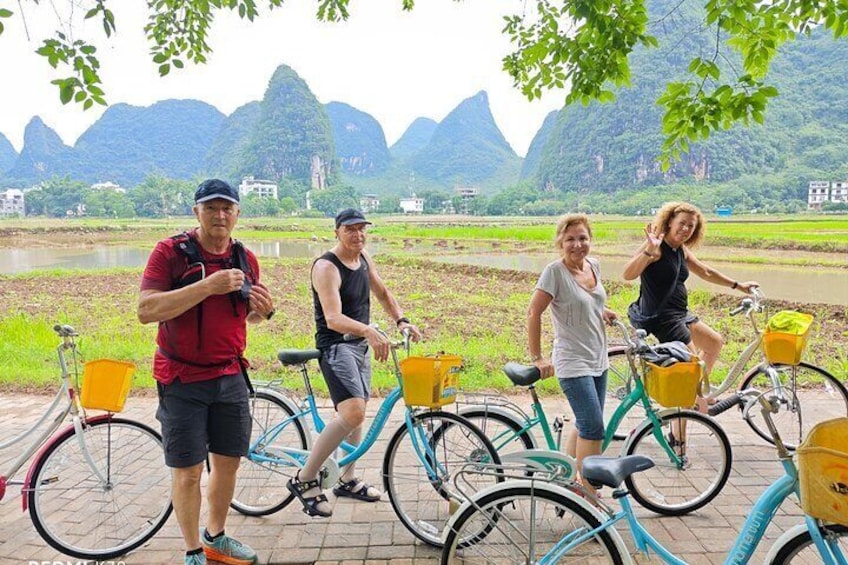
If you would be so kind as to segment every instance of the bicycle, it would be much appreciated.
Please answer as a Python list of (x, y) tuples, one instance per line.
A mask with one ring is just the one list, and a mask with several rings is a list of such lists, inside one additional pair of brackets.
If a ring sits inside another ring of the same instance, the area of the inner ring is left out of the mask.
[[(479, 492), (461, 506), (446, 528), (441, 564), (516, 563), (550, 564), (559, 563), (632, 563), (631, 556), (615, 525), (626, 522), (635, 548), (646, 556), (651, 551), (664, 562), (674, 565), (685, 565), (649, 533), (640, 522), (629, 501), (629, 492), (620, 484), (654, 466), (652, 459), (639, 455), (617, 458), (593, 456), (584, 460), (583, 475), (587, 480), (613, 488), (613, 497), (620, 505), (618, 512), (578, 485), (542, 475), (508, 481)], [(794, 493), (798, 495), (798, 472), (790, 452), (783, 444), (770, 415), (777, 409), (776, 399), (762, 396), (757, 399), (763, 419), (774, 434), (773, 441), (785, 473), (765, 490), (755, 503), (726, 559), (726, 564), (747, 563), (756, 549), (766, 529), (784, 500)], [(848, 527), (826, 524), (806, 515), (803, 523), (787, 531), (771, 546), (765, 562), (774, 565), (793, 563), (845, 564), (848, 560)], [(462, 480), (466, 474), (482, 472), (478, 469), (462, 469), (456, 480)], [(469, 528), (480, 534), (473, 538), (461, 535)]]
[[(605, 451), (616, 438), (624, 437), (625, 441), (621, 449), (622, 454), (646, 454), (663, 463), (652, 472), (628, 478), (627, 485), (640, 505), (662, 515), (677, 516), (692, 512), (706, 505), (720, 493), (730, 474), (732, 459), (730, 442), (720, 425), (710, 417), (692, 410), (676, 408), (656, 409), (643, 383), (645, 367), (642, 357), (656, 353), (644, 340), (645, 332), (639, 329), (634, 340), (630, 336), (626, 325), (616, 321), (627, 344), (624, 350), (633, 384), (609, 419), (601, 449)], [(576, 461), (560, 452), (562, 422), (558, 418), (554, 423), (555, 438), (534, 386), (541, 376), (537, 367), (508, 362), (503, 371), (516, 386), (527, 387), (532, 399), (532, 414), (520, 419), (501, 406), (473, 406), (460, 409), (459, 413), (477, 425), (491, 440), (504, 462), (527, 459), (526, 449), (532, 450), (537, 460), (549, 459), (548, 467), (562, 467), (566, 476), (574, 477)], [(630, 411), (636, 404), (642, 404), (646, 417), (626, 437), (615, 434)], [(534, 428), (541, 428), (548, 449), (536, 449), (529, 439)], [(637, 359), (642, 368), (637, 370)], [(682, 430), (686, 438), (680, 438)]]
[[(111, 412), (95, 416), (88, 415), (79, 394), (77, 365), (80, 358), (75, 339), (79, 335), (70, 325), (55, 325), (54, 330), (62, 340), (57, 349), (61, 374), (61, 384), (52, 402), (34, 425), (0, 444), (0, 449), (22, 442), (43, 426), (51, 415), (59, 409), (53, 420), (12, 463), (10, 469), (0, 477), (0, 500), (9, 485), (21, 485), (23, 511), (27, 510), (38, 533), (50, 546), (67, 555), (88, 560), (106, 560), (123, 555), (139, 547), (153, 537), (166, 522), (172, 510), (170, 473), (164, 464), (150, 465), (151, 461), (161, 461), (163, 450), (160, 434), (143, 423), (117, 416)], [(23, 481), (13, 478), (34, 453), (34, 458)], [(75, 374), (72, 380), (65, 352), (69, 351)], [(71, 424), (61, 430), (61, 424), (71, 415)]]
[[(795, 365), (769, 363), (763, 347), (763, 332), (759, 329), (755, 315), (763, 311), (765, 295), (756, 287), (750, 296), (742, 299), (739, 306), (730, 312), (731, 317), (742, 313), (747, 317), (754, 332), (754, 338), (742, 352), (719, 385), (709, 387), (709, 392), (703, 390), (705, 399), (715, 399), (726, 392), (742, 377), (738, 391), (708, 408), (710, 416), (716, 416), (739, 404), (744, 419), (758, 436), (770, 442), (772, 438), (767, 427), (754, 410), (757, 397), (764, 394), (776, 398), (778, 410), (775, 423), (781, 431), (784, 443), (788, 449), (794, 450), (814, 425), (824, 420), (848, 415), (848, 390), (839, 379), (821, 367), (802, 361)], [(608, 355), (610, 362), (609, 380), (610, 390), (621, 396), (628, 394), (632, 375), (629, 365), (626, 361), (626, 346), (610, 348)], [(804, 399), (811, 399), (825, 394), (834, 400), (824, 407), (820, 401), (816, 403), (816, 411), (803, 411)], [(742, 376), (744, 370), (758, 350), (762, 356), (761, 362)]]
[[(382, 467), (383, 484), (391, 504), (404, 526), (418, 538), (430, 545), (440, 546), (443, 526), (461, 501), (452, 490), (450, 480), (455, 469), (469, 462), (500, 463), (500, 458), (489, 440), (480, 430), (458, 415), (438, 410), (421, 410), (406, 406), (403, 423), (394, 433), (388, 443)], [(276, 389), (273, 382), (258, 388), (252, 400), (253, 433), (248, 456), (238, 475), (232, 507), (243, 514), (258, 516), (271, 514), (287, 506), (294, 498), (286, 488), (286, 483), (307, 460), (312, 437), (306, 425), (309, 420), (318, 434), (324, 429), (325, 423), (318, 410), (307, 366), (309, 361), (318, 359), (322, 353), (316, 349), (279, 351), (278, 357), (283, 366), (299, 366), (306, 392), (305, 398), (298, 404)], [(382, 432), (394, 407), (403, 397), (403, 380), (396, 350), (403, 347), (409, 353), (409, 337), (404, 333), (402, 340), (391, 342), (391, 355), (398, 384), (383, 401), (359, 446), (342, 443), (343, 456), (338, 460), (331, 458), (321, 472), (322, 489), (332, 487), (339, 477), (339, 468), (357, 460), (371, 449)]]

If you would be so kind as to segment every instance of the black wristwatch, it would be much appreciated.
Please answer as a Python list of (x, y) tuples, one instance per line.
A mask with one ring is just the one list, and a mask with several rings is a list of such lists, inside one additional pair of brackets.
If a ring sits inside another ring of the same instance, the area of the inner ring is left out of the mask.
[(275, 309), (273, 309), (269, 311), (265, 317), (266, 320), (270, 320), (273, 316), (275, 313)]
[(406, 317), (401, 317), (396, 321), (396, 325), (399, 326), (403, 323), (409, 324), (411, 323), (410, 320)]

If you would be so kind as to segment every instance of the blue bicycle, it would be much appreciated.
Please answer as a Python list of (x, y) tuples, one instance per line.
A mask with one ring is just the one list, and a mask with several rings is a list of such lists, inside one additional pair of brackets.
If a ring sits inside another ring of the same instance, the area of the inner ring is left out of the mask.
[[(612, 498), (619, 502), (621, 509), (616, 511), (575, 484), (553, 475), (537, 473), (527, 480), (525, 473), (512, 471), (520, 480), (510, 480), (477, 493), (459, 509), (446, 528), (442, 564), (526, 564), (545, 565), (557, 563), (632, 563), (631, 557), (616, 527), (619, 522), (626, 522), (635, 547), (647, 556), (651, 551), (664, 562), (673, 565), (686, 565), (646, 531), (633, 511), (627, 490), (620, 485), (633, 475), (654, 466), (653, 460), (645, 456), (632, 455), (619, 458), (596, 456), (585, 458), (582, 470), (583, 477), (595, 484), (613, 488)], [(764, 491), (749, 513), (744, 525), (726, 559), (725, 564), (748, 563), (769, 524), (784, 500), (793, 494), (799, 495), (798, 472), (791, 455), (782, 442), (771, 417), (776, 410), (775, 400), (759, 396), (762, 418), (771, 432), (785, 473)], [(848, 561), (848, 527), (825, 523), (805, 515), (803, 522), (785, 533), (772, 545), (765, 562), (769, 564), (802, 564), (845, 565)], [(466, 469), (457, 474), (458, 482), (481, 472), (477, 469)]]
[[(490, 440), (475, 426), (457, 414), (406, 406), (403, 423), (389, 440), (382, 466), (383, 485), (392, 506), (405, 527), (425, 543), (440, 547), (443, 528), (452, 513), (464, 499), (452, 488), (453, 473), (467, 464), (500, 464), (500, 459)], [(317, 406), (307, 367), (308, 362), (320, 358), (320, 352), (315, 349), (279, 351), (278, 357), (283, 365), (299, 367), (307, 394), (299, 404), (270, 383), (258, 388), (251, 402), (253, 429), (249, 453), (239, 472), (232, 507), (243, 514), (257, 516), (272, 514), (287, 506), (293, 499), (285, 484), (306, 462), (312, 442), (311, 430), (306, 429), (309, 421), (318, 434), (326, 427)], [(383, 401), (360, 445), (341, 444), (342, 455), (338, 460), (331, 458), (320, 473), (322, 488), (327, 489), (334, 486), (339, 476), (339, 468), (359, 459), (372, 448), (386, 425), (392, 411), (403, 397), (403, 381), (397, 354), (397, 348), (410, 349), (407, 335), (392, 343), (391, 352), (398, 384)], [(479, 476), (478, 489), (503, 480), (496, 475)]]

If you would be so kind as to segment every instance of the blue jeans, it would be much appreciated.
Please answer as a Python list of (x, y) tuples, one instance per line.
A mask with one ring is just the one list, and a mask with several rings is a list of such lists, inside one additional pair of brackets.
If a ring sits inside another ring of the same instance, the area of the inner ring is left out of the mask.
[(559, 379), (559, 384), (569, 403), (575, 418), (575, 424), (580, 438), (587, 440), (604, 440), (605, 428), (603, 417), (603, 412), (607, 382), (607, 371), (604, 371), (601, 375)]

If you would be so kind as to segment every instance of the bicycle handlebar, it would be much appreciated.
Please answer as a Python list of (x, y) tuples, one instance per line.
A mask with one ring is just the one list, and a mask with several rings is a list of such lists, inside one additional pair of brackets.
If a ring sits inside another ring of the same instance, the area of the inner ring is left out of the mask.
[(77, 331), (73, 327), (69, 325), (62, 325), (56, 324), (53, 328), (56, 333), (61, 337), (74, 337), (79, 335)]
[[(402, 338), (398, 340), (392, 341), (386, 332), (381, 329), (378, 324), (371, 324), (370, 326), (382, 335), (389, 339), (391, 349), (397, 349), (401, 348), (405, 349), (408, 355), (410, 347), (410, 342), (411, 330), (408, 328), (404, 328), (401, 332)], [(343, 334), (343, 341), (350, 341), (361, 338), (363, 337), (353, 334)]]

